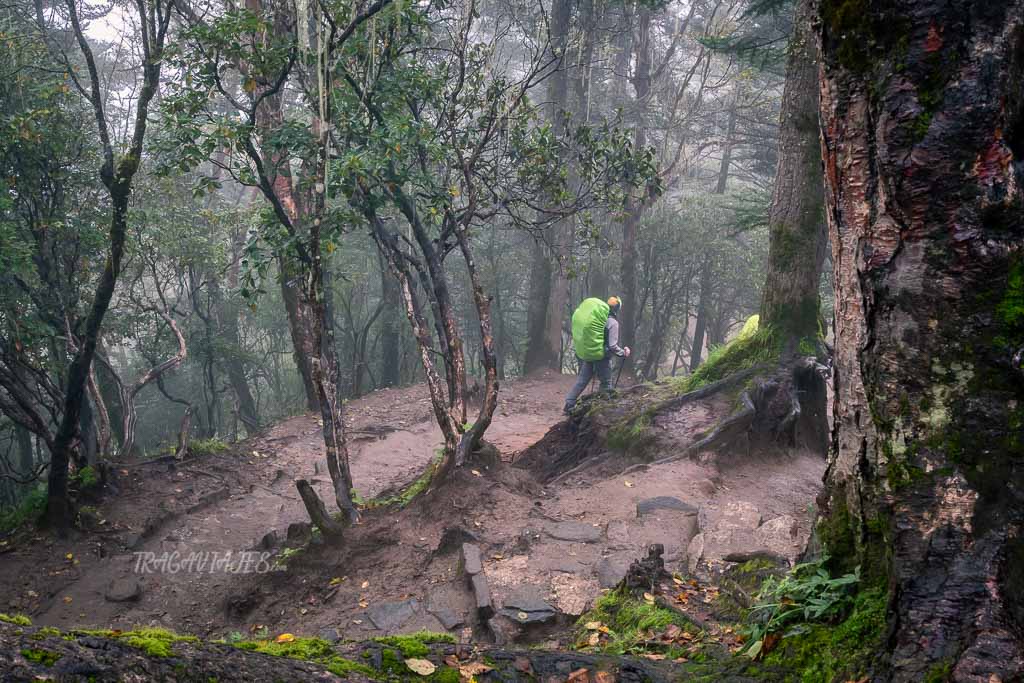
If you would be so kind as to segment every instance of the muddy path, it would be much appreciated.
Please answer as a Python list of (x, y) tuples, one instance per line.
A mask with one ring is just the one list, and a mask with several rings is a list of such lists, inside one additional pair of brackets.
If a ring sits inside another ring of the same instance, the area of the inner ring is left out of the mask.
[[(306, 516), (292, 482), (299, 477), (314, 479), (326, 500), (329, 492), (317, 419), (306, 415), (287, 420), (231, 450), (180, 464), (167, 461), (121, 468), (122, 494), (98, 509), (94, 531), (66, 541), (24, 538), (0, 558), (0, 610), (26, 612), (40, 625), (127, 628), (153, 624), (200, 635), (227, 636), (233, 632), (286, 632), (354, 639), (426, 629), (451, 632), (464, 641), (512, 641), (568, 646), (567, 626), (595, 602), (653, 542), (664, 545), (666, 568), (681, 575), (711, 577), (719, 566), (765, 556), (792, 563), (809, 535), (812, 503), (820, 487), (824, 459), (805, 452), (730, 459), (727, 466), (712, 458), (693, 458), (653, 465), (583, 468), (547, 484), (515, 465), (556, 456), (572, 448), (576, 436), (560, 414), (562, 397), (574, 378), (551, 377), (506, 383), (488, 439), (499, 447), (505, 463), (467, 468), (452, 481), (400, 511), (371, 511), (337, 549), (317, 544), (303, 528)], [(364, 499), (417, 477), (441, 443), (423, 387), (379, 392), (349, 404), (353, 475)], [(729, 409), (727, 403), (713, 401), (659, 418), (667, 450), (693, 442)], [(487, 620), (467, 579), (463, 543), (476, 548), (496, 622)], [(176, 568), (144, 562), (174, 555), (206, 558), (206, 564)], [(695, 588), (694, 616), (703, 620), (714, 594)]]
[[(238, 571), (252, 571), (262, 555), (241, 555), (254, 549), (269, 531), (285, 537), (290, 525), (308, 521), (293, 482), (300, 477), (312, 480), (326, 501), (330, 494), (318, 419), (311, 414), (288, 419), (227, 451), (179, 463), (170, 458), (124, 465), (115, 471), (118, 492), (96, 510), (91, 532), (62, 540), (40, 535), (8, 540), (0, 549), (0, 611), (25, 612), (42, 625), (124, 627), (151, 623), (202, 634), (221, 630), (226, 622), (225, 602), (233, 593)], [(380, 391), (346, 405), (353, 476), (359, 494), (365, 499), (418, 477), (442, 443), (424, 386)], [(562, 398), (572, 378), (555, 377), (504, 383), (501, 404), (487, 436), (509, 457), (540, 438), (560, 416)], [(176, 556), (178, 572), (149, 561)], [(196, 558), (186, 571), (182, 566), (189, 557)]]

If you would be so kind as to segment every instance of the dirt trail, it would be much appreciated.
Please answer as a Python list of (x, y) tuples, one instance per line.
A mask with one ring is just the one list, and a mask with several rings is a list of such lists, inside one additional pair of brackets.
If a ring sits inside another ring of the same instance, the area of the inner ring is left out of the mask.
[[(1, 610), (28, 612), (42, 625), (127, 628), (138, 624), (162, 624), (179, 630), (206, 634), (225, 623), (224, 605), (239, 577), (213, 564), (219, 558), (238, 568), (239, 553), (250, 550), (272, 529), (284, 538), (290, 525), (308, 520), (293, 483), (298, 478), (311, 479), (329, 505), (331, 496), (318, 420), (310, 414), (285, 420), (231, 451), (184, 463), (163, 460), (119, 469), (123, 492), (97, 511), (103, 522), (93, 537), (62, 541), (40, 538), (10, 550), (0, 563)], [(409, 482), (421, 473), (442, 443), (424, 386), (380, 391), (346, 405), (353, 479), (360, 495), (369, 499), (384, 489)], [(561, 402), (572, 378), (552, 377), (506, 383), (501, 390), (501, 405), (487, 437), (507, 456), (537, 440), (560, 416)], [(145, 573), (147, 552), (158, 558), (165, 553), (177, 553), (180, 561), (194, 554), (209, 561), (204, 570)]]
[[(292, 481), (300, 476), (317, 480), (322, 497), (329, 495), (317, 420), (309, 415), (286, 420), (233, 451), (182, 464), (166, 463), (124, 468), (125, 492), (99, 511), (105, 522), (96, 533), (70, 541), (25, 543), (0, 562), (0, 610), (27, 612), (43, 625), (129, 628), (138, 625), (158, 625), (206, 636), (266, 627), (271, 631), (357, 638), (422, 629), (449, 630), (468, 640), (492, 638), (494, 630), (480, 619), (459, 561), (462, 541), (477, 544), (494, 606), (508, 615), (530, 614), (530, 624), (511, 624), (509, 638), (524, 634), (555, 646), (566, 624), (592, 604), (652, 542), (664, 544), (668, 569), (707, 576), (721, 563), (761, 554), (792, 561), (809, 534), (810, 506), (819, 488), (825, 461), (810, 454), (735, 459), (726, 467), (711, 459), (689, 459), (638, 468), (624, 475), (589, 467), (544, 487), (526, 471), (505, 467), (480, 472), (460, 471), (455, 480), (403, 510), (368, 515), (339, 548), (319, 546), (287, 559), (287, 571), (240, 575), (222, 569), (138, 574), (138, 553), (236, 553), (253, 548), (270, 529), (284, 537), (290, 525), (307, 521)], [(412, 480), (428, 463), (440, 441), (423, 387), (377, 392), (348, 405), (354, 484), (364, 498)], [(574, 378), (558, 376), (507, 383), (488, 437), (508, 460), (539, 441), (553, 454), (564, 451), (575, 438), (561, 420), (561, 400)], [(723, 417), (729, 403), (715, 400), (658, 417), (667, 449), (683, 448)]]

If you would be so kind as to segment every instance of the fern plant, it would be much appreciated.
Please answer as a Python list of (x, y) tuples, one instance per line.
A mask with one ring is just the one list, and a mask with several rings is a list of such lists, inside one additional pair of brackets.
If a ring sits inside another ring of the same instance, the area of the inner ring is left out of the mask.
[(766, 643), (772, 640), (806, 632), (805, 623), (826, 621), (839, 617), (852, 605), (855, 585), (860, 582), (860, 567), (853, 572), (833, 579), (825, 567), (827, 556), (816, 561), (797, 565), (782, 578), (770, 577), (763, 583), (757, 597), (757, 603), (748, 614), (749, 624), (747, 628), (748, 646), (743, 652), (752, 659), (758, 658), (767, 648)]

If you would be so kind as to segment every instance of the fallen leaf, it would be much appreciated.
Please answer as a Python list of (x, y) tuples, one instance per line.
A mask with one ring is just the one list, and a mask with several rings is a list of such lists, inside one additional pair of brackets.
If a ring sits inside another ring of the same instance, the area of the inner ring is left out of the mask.
[(492, 554), (492, 559), (496, 560), (500, 560), (504, 559), (504, 556), (501, 554), (494, 554), (493, 556)]
[(361, 585), (362, 590), (363, 589), (365, 589), (369, 586), (369, 582), (368, 580), (364, 580)]
[(588, 645), (593, 647), (599, 645), (600, 641), (600, 633), (595, 631), (596, 632), (591, 633), (588, 639)]
[(352, 623), (356, 625), (360, 625), (364, 622), (360, 619), (356, 619), (358, 620), (353, 620), (353, 622)]
[(458, 668), (460, 664), (458, 658), (454, 655), (447, 655), (443, 660), (445, 665), (454, 668)]
[(306, 608), (302, 608), (299, 610), (301, 615), (305, 615), (307, 614), (309, 610)]
[(67, 553), (65, 557), (69, 561), (73, 559), (73, 553)]
[(367, 608), (369, 605), (368, 601), (364, 600), (360, 600), (358, 604), (360, 608)]
[(665, 628), (664, 638), (668, 640), (674, 640), (679, 637), (683, 630), (676, 624), (670, 624)]
[(678, 577), (673, 576), (673, 581), (676, 585), (683, 586), (685, 582), (681, 579)]
[(28, 590), (26, 594), (30, 597), (38, 597), (38, 593), (33, 590)]
[(64, 603), (68, 604), (72, 603), (73, 600), (71, 596), (64, 596), (63, 601)]
[(655, 600), (654, 596), (650, 593), (645, 592), (643, 595), (643, 599), (649, 604), (653, 604)]
[(585, 629), (595, 631), (600, 629), (603, 624), (599, 621), (593, 621), (585, 623)]
[(631, 482), (627, 480), (625, 482), (624, 480), (624, 484), (627, 488), (631, 488), (635, 485)]
[(684, 604), (688, 602), (689, 598), (689, 594), (681, 592), (675, 596), (675, 600), (679, 602)]
[(295, 636), (290, 633), (283, 633), (275, 638), (277, 643), (287, 643), (295, 641)]
[(581, 668), (571, 673), (566, 680), (566, 683), (589, 683), (590, 681), (589, 670), (585, 668)]
[(478, 470), (474, 469), (470, 471), (474, 476), (481, 477), (482, 475)]
[(642, 656), (648, 659), (655, 661), (661, 661), (666, 659), (666, 655), (653, 653), (643, 654)]
[(595, 674), (594, 679), (595, 683), (616, 683), (617, 679), (611, 672), (600, 671)]
[(333, 577), (329, 583), (330, 586), (334, 586), (339, 584), (346, 580), (348, 578), (346, 577)]
[(436, 666), (428, 660), (415, 658), (405, 659), (405, 663), (408, 668), (414, 672), (422, 676), (428, 676), (432, 674), (436, 671)]
[(486, 673), (492, 670), (492, 667), (480, 662), (470, 662), (458, 667), (460, 674), (465, 677), (472, 677)]

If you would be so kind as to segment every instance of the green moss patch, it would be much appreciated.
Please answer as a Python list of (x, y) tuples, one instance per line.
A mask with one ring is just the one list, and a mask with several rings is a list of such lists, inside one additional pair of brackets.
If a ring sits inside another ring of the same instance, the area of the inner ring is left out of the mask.
[(287, 642), (278, 642), (274, 640), (241, 641), (232, 644), (235, 648), (286, 658), (307, 661), (320, 664), (336, 675), (345, 676), (354, 672), (363, 674), (369, 677), (375, 677), (378, 672), (367, 666), (347, 659), (337, 654), (329, 642), (319, 638), (296, 638)]
[(138, 648), (150, 656), (157, 657), (168, 657), (173, 654), (172, 647), (174, 643), (185, 642), (198, 642), (199, 638), (189, 635), (181, 635), (165, 629), (153, 627), (124, 632), (109, 630), (76, 630), (71, 633), (78, 635), (89, 635), (114, 639), (118, 639), (133, 647)]
[(456, 642), (454, 637), (446, 633), (438, 633), (427, 631), (421, 631), (410, 634), (374, 638), (374, 642), (396, 648), (405, 657), (424, 657), (430, 653), (429, 644), (452, 644)]
[(19, 614), (9, 615), (4, 613), (0, 613), (0, 621), (16, 625), (25, 626), (30, 626), (32, 623), (30, 618), (23, 614), (17, 613)]
[(871, 671), (880, 652), (884, 651), (887, 597), (884, 591), (876, 588), (863, 591), (854, 598), (853, 607), (846, 618), (834, 625), (821, 624), (805, 625), (800, 631), (783, 638), (776, 649), (765, 656), (765, 664), (789, 672), (779, 680), (787, 682), (816, 683), (834, 681), (858, 680)]
[(31, 662), (48, 666), (52, 666), (61, 658), (62, 654), (39, 648), (21, 649), (21, 655)]
[(675, 382), (676, 393), (687, 393), (759, 364), (777, 361), (781, 352), (779, 340), (770, 328), (764, 327), (746, 336), (742, 335), (728, 344), (712, 349), (706, 361), (692, 374)]
[[(703, 634), (699, 628), (681, 614), (637, 598), (627, 591), (618, 590), (607, 593), (597, 600), (593, 609), (581, 616), (576, 625), (574, 643), (575, 648), (598, 652), (611, 655), (640, 655), (650, 653), (664, 654), (667, 658), (691, 657), (697, 648)], [(678, 636), (667, 643), (660, 637), (675, 626), (678, 630)]]

